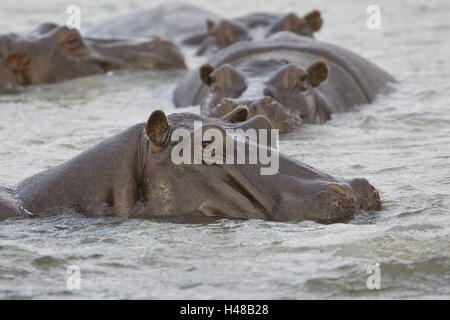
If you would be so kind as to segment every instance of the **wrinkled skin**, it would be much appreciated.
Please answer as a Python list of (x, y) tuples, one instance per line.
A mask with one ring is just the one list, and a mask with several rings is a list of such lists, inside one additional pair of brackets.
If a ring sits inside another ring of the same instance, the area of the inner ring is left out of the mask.
[(0, 93), (16, 92), (22, 86), (47, 83), (54, 83), (85, 76), (104, 73), (112, 70), (132, 68), (147, 69), (155, 69), (186, 68), (183, 57), (178, 48), (172, 43), (161, 38), (155, 37), (151, 39), (140, 40), (136, 39), (132, 40), (84, 38), (75, 30), (70, 30), (66, 27), (61, 27), (54, 24), (47, 23), (42, 25), (26, 36), (22, 36), (15, 34), (8, 34), (0, 36)]
[(363, 58), (347, 50), (333, 45), (285, 32), (280, 32), (263, 42), (243, 42), (237, 43), (219, 52), (197, 71), (190, 72), (174, 91), (174, 102), (177, 107), (200, 105), (202, 114), (211, 117), (219, 117), (228, 112), (238, 105), (245, 104), (249, 108), (250, 116), (261, 115), (268, 117), (280, 132), (291, 132), (304, 123), (322, 123), (330, 119), (332, 113), (352, 110), (357, 105), (371, 103), (388, 82), (394, 80), (389, 74)]
[[(239, 128), (272, 129), (271, 122), (261, 116), (242, 121), (247, 118), (247, 110), (239, 107), (224, 119), (213, 119), (187, 113), (173, 114), (168, 117), (160, 110), (154, 111), (146, 123), (136, 125), (91, 148), (69, 161), (24, 180), (13, 189), (0, 189), (0, 217), (37, 217), (47, 214), (58, 213), (68, 208), (90, 215), (146, 218), (178, 216), (249, 218), (283, 221), (313, 220), (323, 222), (341, 221), (362, 210), (379, 210), (381, 206), (377, 191), (364, 179), (338, 179), (314, 169), (298, 161), (280, 155), (278, 173), (274, 175), (260, 175), (260, 164), (174, 164), (171, 159), (171, 151), (177, 143), (169, 141), (174, 129), (185, 128), (193, 135), (193, 121), (203, 120), (203, 128), (217, 128), (225, 135), (225, 128)], [(202, 141), (202, 148), (207, 148), (211, 141)], [(246, 140), (246, 145), (253, 142)]]
[(260, 40), (278, 31), (287, 31), (313, 38), (313, 34), (321, 29), (323, 22), (319, 11), (314, 10), (302, 17), (294, 13), (281, 14), (263, 13), (253, 13), (230, 19), (223, 18), (209, 11), (184, 3), (165, 3), (154, 8), (109, 20), (92, 28), (88, 33), (95, 36), (119, 36), (126, 37), (160, 35), (182, 44), (193, 46), (197, 48), (196, 55), (211, 54), (234, 43), (245, 40)]

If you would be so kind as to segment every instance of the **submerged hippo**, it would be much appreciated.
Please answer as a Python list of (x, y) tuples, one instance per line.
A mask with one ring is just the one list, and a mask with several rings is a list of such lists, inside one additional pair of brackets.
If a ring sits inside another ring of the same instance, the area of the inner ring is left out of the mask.
[(323, 24), (320, 12), (315, 9), (302, 18), (294, 13), (281, 14), (271, 13), (251, 13), (239, 17), (228, 19), (219, 16), (209, 11), (188, 4), (175, 2), (162, 4), (153, 8), (124, 16), (110, 19), (103, 23), (95, 26), (88, 31), (89, 35), (107, 37), (127, 37), (160, 35), (177, 42), (198, 47), (197, 54), (212, 53), (239, 41), (246, 40), (257, 40), (279, 31), (287, 31), (306, 36), (312, 37), (314, 32), (319, 31)]
[[(184, 128), (190, 134), (194, 134), (194, 121), (202, 121), (203, 125), (199, 130), (214, 128), (224, 135), (228, 134), (224, 129), (236, 128), (271, 129), (272, 125), (266, 117), (258, 116), (247, 120), (247, 109), (238, 108), (222, 119), (206, 118), (196, 114), (184, 113), (166, 115), (160, 110), (153, 112), (147, 122), (136, 125), (87, 150), (68, 162), (35, 175), (21, 182), (13, 189), (0, 189), (0, 218), (29, 217), (60, 212), (65, 208), (99, 216), (109, 216), (147, 218), (166, 216), (211, 216), (237, 218), (254, 218), (280, 221), (297, 220), (314, 220), (324, 222), (331, 222), (350, 217), (356, 212), (363, 210), (380, 210), (380, 199), (378, 193), (365, 179), (338, 179), (314, 169), (298, 161), (279, 154), (279, 171), (273, 175), (261, 175), (259, 164), (175, 164), (171, 155), (179, 140), (172, 137), (176, 129)], [(200, 145), (201, 150), (211, 145), (211, 139), (203, 139)], [(248, 146), (252, 142), (248, 139), (243, 142)]]
[(158, 37), (143, 39), (105, 39), (82, 37), (78, 31), (55, 25), (50, 23), (41, 25), (36, 29), (26, 36), (20, 36), (16, 34), (8, 34), (0, 36), (0, 93), (17, 91), (21, 86), (46, 83), (54, 83), (79, 77), (102, 73), (113, 70), (130, 68), (153, 69), (168, 69), (172, 68), (185, 69), (184, 58), (177, 46), (170, 42)]
[(394, 81), (393, 77), (369, 61), (347, 50), (337, 46), (290, 33), (281, 32), (262, 42), (251, 42), (245, 41), (237, 43), (220, 51), (197, 71), (190, 72), (174, 91), (174, 102), (177, 107), (192, 105), (201, 105), (201, 114), (211, 117), (220, 117), (241, 104), (247, 105), (251, 115), (264, 115), (270, 119), (276, 128), (283, 132), (290, 132), (303, 123), (321, 123), (330, 119), (331, 113), (348, 111), (361, 104), (371, 103), (375, 97), (386, 85), (389, 81)]
[(241, 17), (230, 19), (222, 19), (215, 22), (207, 19), (206, 30), (183, 41), (187, 44), (199, 44), (200, 46), (197, 51), (197, 55), (216, 52), (236, 42), (247, 40), (261, 40), (270, 35), (280, 31), (288, 31), (300, 35), (309, 37), (313, 37), (313, 33), (319, 31), (324, 23), (318, 10), (313, 10), (302, 18), (291, 12), (285, 15), (268, 13), (251, 13)]

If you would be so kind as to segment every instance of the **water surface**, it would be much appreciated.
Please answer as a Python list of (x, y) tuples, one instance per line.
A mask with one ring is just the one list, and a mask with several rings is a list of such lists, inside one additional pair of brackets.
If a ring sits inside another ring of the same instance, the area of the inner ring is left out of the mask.
[[(230, 0), (214, 3), (214, 10), (229, 16), (249, 12), (256, 8), (285, 12), (294, 11), (301, 13), (318, 7), (322, 12), (326, 24), (316, 38), (337, 44), (357, 52), (392, 73), (399, 82), (369, 106), (362, 106), (357, 112), (335, 115), (327, 124), (305, 126), (296, 132), (283, 137), (280, 146), (282, 151), (327, 173), (347, 178), (365, 177), (380, 190), (385, 210), (372, 214), (361, 214), (347, 224), (320, 225), (312, 222), (292, 223), (223, 220), (183, 224), (167, 221), (86, 218), (71, 212), (42, 219), (0, 221), (0, 298), (217, 298), (289, 298), (448, 298), (450, 293), (450, 196), (450, 75), (448, 34), (450, 30), (450, 3), (446, 1), (375, 1), (382, 9), (382, 30), (366, 29), (367, 3), (359, 1), (246, 1)], [(181, 72), (124, 71), (108, 76), (100, 75), (57, 84), (29, 88), (20, 95), (0, 97), (0, 185), (12, 186), (24, 178), (68, 160), (83, 150), (136, 123), (145, 121), (153, 109), (161, 106), (167, 113), (176, 111), (169, 99)], [(17, 0), (0, 2), (0, 32), (26, 31), (45, 21), (65, 23), (66, 8), (72, 1), (36, 1)], [(77, 0), (82, 9), (82, 23), (86, 28), (104, 19), (156, 4), (158, 1), (99, 1)], [(67, 268), (70, 264), (80, 266), (82, 276), (81, 289), (76, 291), (67, 290)], [(381, 271), (381, 290), (369, 290), (366, 285), (368, 267), (377, 263)], [(212, 2), (204, 0), (192, 2), (210, 7)], [(198, 65), (202, 59), (189, 59), (191, 67)], [(197, 106), (186, 110), (198, 112)]]

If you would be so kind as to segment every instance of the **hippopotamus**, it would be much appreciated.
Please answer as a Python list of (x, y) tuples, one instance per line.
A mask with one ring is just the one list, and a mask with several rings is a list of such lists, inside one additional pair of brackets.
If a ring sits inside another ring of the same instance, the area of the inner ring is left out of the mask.
[(231, 19), (222, 19), (215, 22), (208, 19), (206, 25), (206, 30), (184, 40), (183, 43), (188, 44), (199, 44), (197, 55), (208, 53), (214, 53), (236, 42), (247, 40), (261, 40), (279, 31), (286, 31), (313, 38), (313, 34), (321, 29), (323, 21), (319, 10), (313, 10), (301, 18), (296, 13), (292, 12), (286, 14), (260, 13), (252, 13), (239, 17)]
[[(15, 188), (0, 188), (0, 215), (2, 219), (14, 217), (39, 217), (68, 210), (72, 210), (97, 217), (110, 216), (136, 218), (175, 217), (173, 216), (260, 219), (279, 221), (293, 221), (312, 220), (325, 223), (345, 220), (364, 210), (381, 210), (379, 193), (364, 178), (340, 179), (321, 172), (301, 162), (279, 154), (279, 169), (274, 175), (260, 175), (261, 164), (229, 162), (222, 164), (201, 162), (197, 164), (173, 162), (172, 153), (181, 142), (173, 137), (177, 129), (187, 130), (188, 135), (209, 128), (217, 129), (220, 134), (228, 135), (227, 129), (239, 129), (272, 130), (273, 126), (265, 116), (248, 117), (248, 110), (244, 107), (238, 107), (222, 118), (209, 118), (193, 113), (178, 113), (167, 115), (161, 109), (152, 112), (146, 123), (140, 123), (90, 148), (67, 162), (37, 174), (22, 181)], [(210, 138), (200, 135), (202, 150), (212, 143)], [(246, 138), (243, 144), (257, 143)], [(260, 147), (276, 151), (260, 143)], [(201, 122), (201, 126), (196, 129), (195, 122)], [(231, 154), (232, 161), (236, 155)]]
[(196, 55), (211, 54), (234, 43), (244, 40), (258, 40), (280, 31), (287, 31), (310, 37), (322, 28), (323, 22), (319, 10), (314, 10), (302, 17), (293, 12), (284, 14), (257, 12), (229, 19), (217, 15), (207, 10), (187, 4), (175, 2), (162, 4), (150, 9), (111, 19), (91, 28), (88, 32), (91, 36), (112, 37), (127, 37), (160, 35), (178, 43), (197, 47)]
[(76, 30), (50, 23), (45, 23), (40, 25), (28, 35), (22, 36), (15, 34), (0, 35), (0, 93), (16, 92), (20, 87), (33, 84), (54, 83), (79, 77), (108, 72), (112, 70), (133, 68), (148, 69), (186, 69), (184, 58), (177, 45), (158, 36), (143, 39), (133, 38), (126, 39), (114, 38), (107, 39), (88, 37), (84, 37)]
[(244, 104), (249, 108), (250, 116), (261, 115), (268, 117), (280, 132), (291, 132), (304, 123), (322, 123), (330, 119), (332, 113), (348, 111), (359, 105), (371, 103), (389, 82), (396, 81), (390, 74), (358, 55), (338, 46), (291, 33), (280, 32), (263, 41), (240, 41), (218, 52), (205, 64), (198, 69), (190, 72), (179, 84), (174, 92), (173, 99), (177, 108), (192, 105), (200, 105), (202, 115), (213, 117), (219, 117), (239, 105)]

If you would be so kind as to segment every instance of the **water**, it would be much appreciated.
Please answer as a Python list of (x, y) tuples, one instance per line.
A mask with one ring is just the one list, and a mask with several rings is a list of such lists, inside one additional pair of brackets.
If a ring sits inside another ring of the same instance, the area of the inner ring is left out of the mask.
[[(231, 15), (249, 12), (254, 8), (287, 12), (291, 11), (304, 12), (315, 7), (321, 10), (326, 23), (317, 37), (355, 51), (392, 73), (399, 82), (391, 93), (380, 96), (374, 104), (362, 107), (358, 112), (336, 115), (326, 124), (305, 126), (297, 132), (284, 136), (280, 146), (282, 151), (332, 175), (344, 177), (365, 177), (380, 190), (385, 209), (374, 215), (362, 214), (347, 224), (320, 225), (312, 222), (288, 223), (219, 220), (204, 224), (118, 219), (94, 219), (67, 212), (59, 216), (40, 219), (0, 222), (0, 298), (290, 298), (450, 298), (450, 243), (449, 239), (450, 183), (450, 75), (448, 34), (450, 30), (450, 3), (446, 1), (376, 1), (382, 10), (382, 30), (367, 30), (366, 25), (368, 3), (357, 1), (310, 1), (301, 6), (298, 1), (230, 1), (213, 4), (216, 12)], [(145, 121), (152, 110), (158, 105), (168, 112), (174, 112), (170, 93), (181, 73), (131, 72), (123, 71), (110, 76), (95, 76), (58, 84), (30, 88), (21, 95), (0, 97), (0, 185), (10, 186), (33, 174), (66, 161), (90, 146), (136, 123)], [(72, 1), (43, 1), (9, 0), (0, 3), (0, 32), (27, 31), (44, 21), (66, 22), (65, 9)], [(82, 21), (86, 27), (110, 17), (153, 5), (157, 1), (98, 1), (78, 0), (83, 12)], [(377, 263), (381, 271), (381, 290), (369, 290), (366, 285), (368, 267)], [(81, 290), (67, 290), (67, 268), (71, 264), (81, 268)], [(190, 66), (198, 65), (202, 59), (190, 59)], [(202, 0), (195, 4), (211, 6), (211, 1)], [(198, 111), (194, 107), (183, 110)]]

